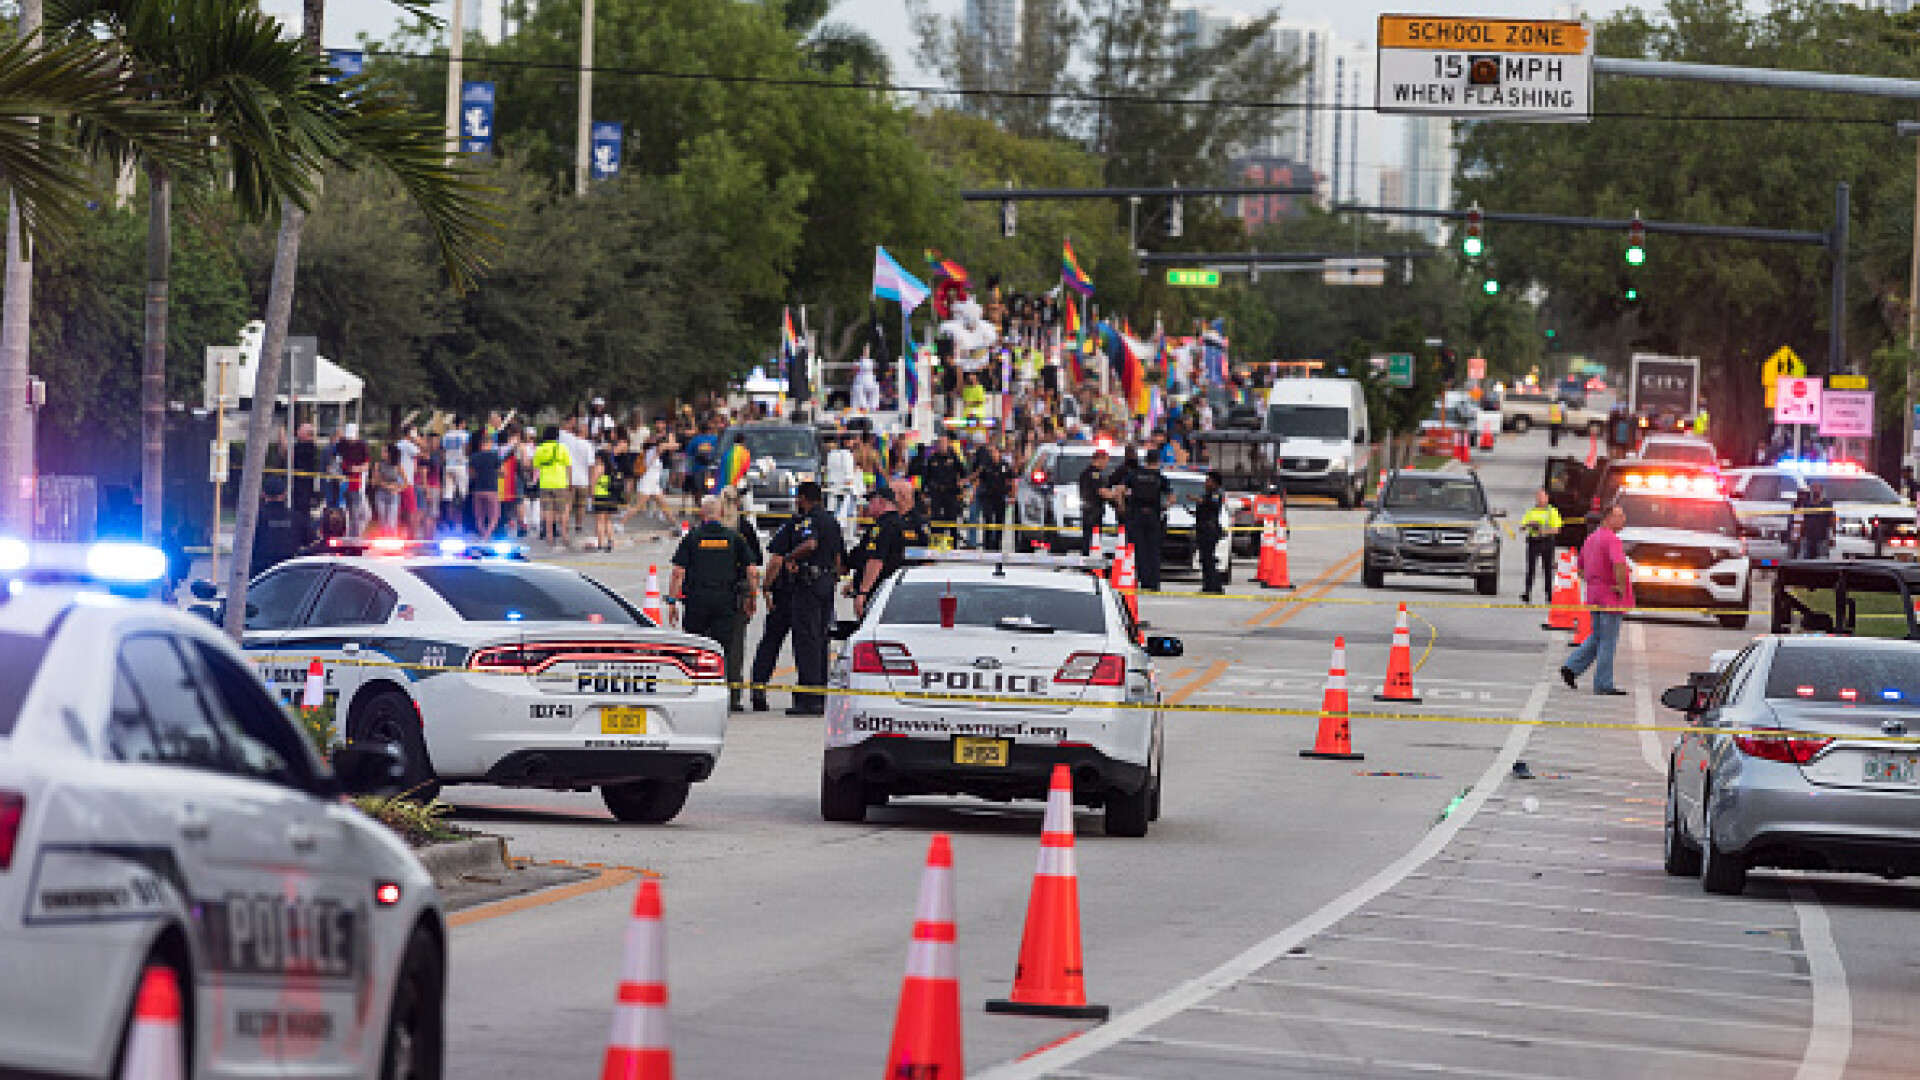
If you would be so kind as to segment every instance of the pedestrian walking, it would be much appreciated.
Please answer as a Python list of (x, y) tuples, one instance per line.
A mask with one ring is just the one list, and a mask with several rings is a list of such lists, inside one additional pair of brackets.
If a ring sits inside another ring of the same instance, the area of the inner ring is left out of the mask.
[(1618, 534), (1626, 519), (1624, 508), (1617, 502), (1607, 511), (1600, 526), (1592, 531), (1581, 550), (1580, 567), (1586, 589), (1586, 603), (1591, 606), (1591, 633), (1560, 668), (1560, 675), (1569, 688), (1578, 689), (1577, 678), (1591, 667), (1595, 670), (1593, 693), (1605, 696), (1622, 696), (1627, 692), (1616, 687), (1614, 676), (1614, 658), (1625, 613), (1634, 606), (1630, 567)]
[(1550, 402), (1547, 407), (1547, 416), (1549, 431), (1550, 447), (1558, 447), (1565, 419), (1565, 409), (1563, 404), (1557, 399)]
[[(719, 495), (703, 497), (700, 504), (701, 523), (683, 537), (671, 560), (673, 568), (667, 599), (670, 619), (688, 632), (713, 639), (726, 654), (732, 647), (736, 620), (753, 617), (760, 576), (756, 550), (736, 531), (722, 522), (723, 505)], [(738, 655), (736, 650), (728, 658), (730, 707), (739, 708)]]
[(1520, 519), (1519, 528), (1525, 539), (1526, 561), (1525, 579), (1521, 599), (1523, 603), (1530, 603), (1536, 567), (1540, 570), (1543, 586), (1550, 601), (1553, 586), (1554, 560), (1558, 534), (1563, 526), (1562, 516), (1551, 504), (1548, 490), (1541, 489), (1536, 492), (1535, 504)]

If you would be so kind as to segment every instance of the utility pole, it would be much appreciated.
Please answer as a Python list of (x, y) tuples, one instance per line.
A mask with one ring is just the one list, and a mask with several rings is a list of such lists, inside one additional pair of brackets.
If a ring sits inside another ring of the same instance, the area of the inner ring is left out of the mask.
[[(5, 305), (0, 312), (0, 534), (12, 534), (24, 538), (32, 531), (36, 473), (28, 396), (32, 270), (31, 251), (25, 236), (17, 197), (11, 197), (8, 208), (4, 260)], [(19, 21), (21, 35), (36, 45), (43, 18), (42, 0), (22, 0)]]
[(446, 94), (446, 128), (448, 152), (450, 156), (459, 152), (461, 134), (460, 125), (462, 105), (464, 33), (464, 0), (452, 0), (452, 9), (448, 40), (449, 59)]
[(594, 0), (582, 0), (582, 15), (576, 148), (576, 196), (587, 195), (590, 173), (590, 151), (592, 100), (592, 81), (594, 16)]

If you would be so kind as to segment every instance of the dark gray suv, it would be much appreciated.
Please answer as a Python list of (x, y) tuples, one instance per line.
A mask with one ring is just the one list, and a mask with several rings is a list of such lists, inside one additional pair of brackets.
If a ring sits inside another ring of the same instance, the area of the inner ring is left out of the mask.
[(1374, 505), (1367, 519), (1362, 580), (1368, 588), (1382, 588), (1387, 572), (1472, 578), (1480, 595), (1495, 595), (1498, 589), (1500, 558), (1500, 531), (1495, 521), (1504, 511), (1490, 509), (1477, 476), (1437, 471), (1398, 470), (1391, 475), (1382, 500)]

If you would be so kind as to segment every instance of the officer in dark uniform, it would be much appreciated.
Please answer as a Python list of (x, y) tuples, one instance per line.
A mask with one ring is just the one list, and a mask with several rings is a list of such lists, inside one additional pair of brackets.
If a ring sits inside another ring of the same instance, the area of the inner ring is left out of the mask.
[(286, 479), (282, 476), (267, 476), (263, 482), (264, 499), (258, 519), (257, 531), (251, 555), (249, 574), (255, 576), (280, 563), (297, 556), (313, 542), (311, 518), (305, 513), (297, 512), (288, 505)]
[(869, 501), (870, 511), (876, 516), (869, 528), (866, 543), (869, 554), (857, 579), (853, 594), (856, 615), (864, 620), (872, 596), (887, 577), (903, 565), (907, 548), (925, 545), (912, 542), (917, 538), (925, 540), (926, 530), (901, 512), (895, 499), (899, 497), (898, 492), (883, 487), (874, 489)]
[(1210, 470), (1206, 473), (1204, 490), (1194, 509), (1197, 553), (1202, 575), (1202, 593), (1223, 594), (1224, 590), (1220, 568), (1217, 559), (1217, 550), (1223, 535), (1221, 523), (1224, 506), (1221, 482), (1217, 474)]
[[(823, 508), (824, 496), (820, 484), (808, 481), (797, 488), (796, 545), (783, 562), (795, 577), (794, 601), (790, 621), (799, 685), (821, 690), (825, 689), (828, 663), (828, 631), (833, 616), (834, 590), (845, 556), (845, 543), (837, 520)], [(789, 716), (819, 716), (826, 711), (823, 693), (795, 694), (794, 705), (786, 711)]]
[(1149, 459), (1137, 462), (1124, 480), (1116, 483), (1125, 490), (1126, 519), (1129, 541), (1135, 548), (1140, 589), (1151, 591), (1160, 589), (1162, 549), (1165, 524), (1164, 511), (1169, 487), (1156, 461)]
[(962, 483), (967, 471), (965, 463), (953, 447), (951, 437), (943, 433), (938, 440), (936, 447), (921, 466), (922, 485), (934, 521), (938, 522), (940, 531), (950, 536), (955, 534), (954, 527), (949, 523), (957, 521), (960, 515), (960, 496)]
[(771, 681), (780, 651), (792, 630), (792, 620), (798, 576), (791, 572), (787, 560), (799, 542), (799, 518), (789, 518), (775, 532), (766, 546), (769, 555), (764, 574), (764, 593), (768, 602), (768, 612), (750, 672), (752, 710), (758, 712), (768, 711), (769, 705), (764, 687)]
[[(711, 638), (727, 652), (736, 618), (751, 618), (755, 611), (759, 569), (752, 549), (741, 535), (721, 522), (722, 504), (719, 497), (709, 495), (700, 500), (701, 525), (686, 533), (671, 559), (673, 568), (667, 599), (671, 617), (688, 632)], [(730, 689), (730, 708), (740, 708), (736, 669), (728, 674), (735, 684)], [(685, 607), (684, 617), (679, 614), (681, 604)], [(748, 586), (743, 599), (742, 584)]]
[(1082, 521), (1082, 551), (1091, 555), (1093, 548), (1093, 536), (1104, 527), (1109, 496), (1107, 481), (1108, 451), (1099, 447), (1093, 453), (1089, 466), (1079, 477), (1077, 483)]
[(932, 545), (932, 525), (923, 499), (919, 498), (909, 481), (896, 480), (891, 483), (894, 505), (900, 510), (905, 544), (910, 548), (926, 548)]

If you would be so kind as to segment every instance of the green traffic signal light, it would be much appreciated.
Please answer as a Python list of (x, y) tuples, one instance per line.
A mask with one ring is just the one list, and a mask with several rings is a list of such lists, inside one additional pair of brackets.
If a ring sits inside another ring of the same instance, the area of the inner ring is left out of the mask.
[(1627, 264), (1638, 267), (1644, 263), (1646, 256), (1644, 246), (1634, 245), (1626, 248), (1625, 257)]
[(1636, 302), (1640, 299), (1637, 287), (1629, 286), (1625, 292), (1625, 299), (1629, 302)]
[(1470, 235), (1464, 238), (1462, 246), (1464, 254), (1471, 258), (1480, 256), (1483, 252), (1483, 241), (1481, 237)]
[(1500, 284), (1497, 279), (1489, 278), (1483, 282), (1483, 290), (1486, 295), (1493, 296), (1498, 294), (1500, 290)]

